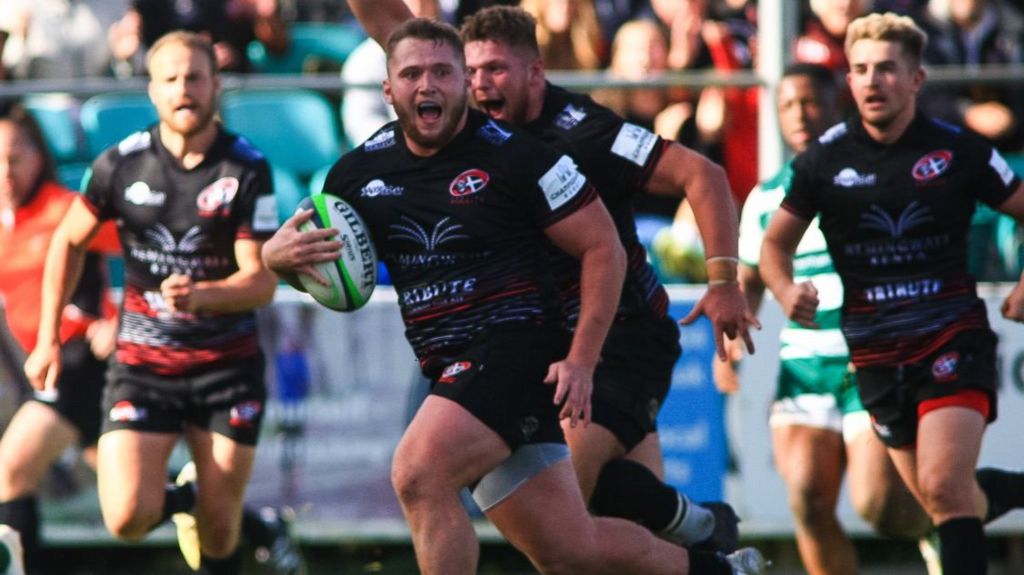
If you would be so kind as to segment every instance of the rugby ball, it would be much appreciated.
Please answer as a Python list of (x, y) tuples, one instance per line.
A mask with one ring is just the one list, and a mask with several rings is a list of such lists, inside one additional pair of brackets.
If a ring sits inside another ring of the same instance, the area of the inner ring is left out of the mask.
[(318, 264), (317, 269), (329, 282), (330, 286), (324, 286), (306, 274), (297, 274), (302, 286), (318, 303), (338, 311), (352, 311), (360, 308), (368, 301), (377, 283), (377, 256), (367, 228), (363, 220), (348, 203), (330, 194), (317, 194), (303, 200), (296, 211), (313, 209), (314, 213), (311, 219), (300, 226), (300, 231), (311, 231), (317, 229), (334, 228), (339, 231), (338, 239), (342, 242), (341, 256), (337, 261)]

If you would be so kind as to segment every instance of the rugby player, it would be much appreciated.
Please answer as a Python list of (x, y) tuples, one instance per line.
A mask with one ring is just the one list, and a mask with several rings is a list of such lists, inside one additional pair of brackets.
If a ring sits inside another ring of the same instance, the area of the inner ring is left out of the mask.
[[(695, 504), (665, 482), (656, 418), (671, 385), (672, 372), (680, 354), (678, 328), (667, 313), (668, 299), (638, 239), (632, 201), (640, 193), (687, 198), (694, 208), (708, 255), (709, 289), (682, 323), (691, 323), (702, 313), (711, 318), (717, 347), (721, 354), (723, 334), (750, 342), (748, 327), (759, 325), (746, 306), (736, 280), (737, 213), (723, 170), (701, 155), (628, 122), (584, 95), (574, 94), (547, 82), (535, 34), (536, 25), (532, 16), (518, 8), (495, 6), (473, 14), (461, 27), (471, 79), (470, 92), (477, 106), (494, 118), (513, 123), (573, 158), (597, 189), (612, 216), (628, 257), (627, 274), (615, 319), (595, 373), (592, 421), (597, 425), (564, 428), (583, 495), (597, 514), (631, 519), (685, 545), (706, 542), (718, 550), (733, 551), (737, 544), (737, 518), (731, 507), (723, 503)], [(570, 326), (575, 325), (579, 300), (579, 265), (559, 251), (551, 252), (562, 294), (564, 313)], [(366, 11), (358, 0), (349, 3), (373, 36), (380, 40), (390, 24), (401, 20), (400, 2), (372, 3), (375, 9)]]
[[(457, 495), (469, 485), (489, 520), (544, 573), (763, 573), (764, 561), (755, 549), (740, 550), (727, 557), (717, 553), (687, 551), (626, 520), (590, 517), (581, 497), (558, 420), (565, 417), (573, 427), (589, 421), (592, 377), (608, 327), (614, 318), (624, 276), (625, 256), (609, 214), (572, 160), (521, 132), (467, 109), (467, 77), (462, 43), (454, 28), (427, 20), (414, 18), (397, 26), (387, 42), (388, 76), (383, 92), (399, 117), (341, 160), (329, 174), (324, 190), (350, 202), (365, 219), (397, 291), (409, 341), (434, 387), (405, 433), (394, 454), (392, 480), (412, 532), (420, 570), (426, 574), (475, 573), (479, 552), (471, 522)], [(340, 256), (334, 230), (298, 232), (297, 226), (312, 215), (309, 211), (292, 216), (264, 247), (263, 260), (295, 286), (297, 272), (318, 276), (312, 265)], [(545, 249), (548, 240), (581, 260), (580, 310), (576, 330), (571, 336), (562, 326), (557, 287)]]
[[(225, 131), (214, 118), (221, 86), (212, 48), (203, 36), (175, 31), (155, 42), (147, 55), (150, 98), (158, 111), (159, 124), (125, 139), (95, 160), (82, 202), (75, 202), (53, 236), (46, 264), (37, 344), (24, 365), (27, 377), (35, 389), (53, 389), (61, 372), (60, 311), (79, 279), (84, 249), (103, 221), (116, 219), (125, 256), (126, 278), (121, 327), (103, 401), (103, 428), (98, 444), (98, 488), (105, 525), (118, 538), (137, 540), (172, 514), (194, 509), (201, 550), (199, 573), (238, 574), (241, 562), (238, 543), (243, 496), (251, 471), (266, 398), (263, 357), (258, 347), (254, 309), (272, 301), (277, 279), (260, 261), (261, 242), (276, 230), (277, 218), (269, 167), (263, 156), (246, 141)], [(197, 472), (195, 497), (165, 497), (164, 486), (168, 457), (182, 435), (188, 444)]]
[[(858, 572), (856, 551), (835, 514), (844, 475), (848, 478), (853, 509), (880, 534), (917, 540), (931, 528), (929, 520), (900, 479), (881, 442), (871, 431), (870, 419), (861, 402), (849, 364), (849, 354), (839, 326), (839, 309), (842, 302), (842, 285), (829, 260), (824, 238), (814, 221), (796, 250), (794, 266), (797, 281), (813, 280), (821, 300), (814, 330), (788, 324), (781, 333), (780, 367), (775, 397), (769, 417), (776, 466), (785, 483), (796, 529), (796, 539), (805, 570), (812, 575), (853, 575)], [(798, 154), (838, 120), (838, 88), (832, 71), (817, 64), (797, 64), (786, 67), (777, 89), (777, 114), (783, 141)], [(752, 309), (760, 309), (765, 287), (758, 274), (759, 251), (767, 224), (787, 192), (793, 174), (788, 162), (778, 174), (753, 189), (744, 204), (740, 228), (740, 283)], [(740, 389), (737, 362), (742, 356), (742, 343), (734, 340), (727, 343), (731, 361), (714, 360), (715, 382), (723, 392), (731, 393)], [(926, 558), (938, 561), (933, 549)]]
[[(975, 135), (917, 113), (915, 99), (926, 78), (920, 63), (927, 37), (910, 18), (888, 13), (860, 17), (848, 27), (845, 48), (851, 66), (847, 78), (859, 114), (829, 130), (794, 161), (790, 191), (768, 226), (761, 252), (761, 276), (790, 319), (805, 327), (818, 328), (815, 317), (820, 299), (812, 281), (794, 282), (793, 253), (812, 220), (818, 216), (831, 258), (844, 286), (841, 326), (857, 371), (857, 385), (872, 424), (902, 478), (938, 529), (942, 568), (946, 575), (980, 575), (987, 571), (983, 523), (1024, 504), (1024, 475), (990, 469), (974, 474), (985, 426), (997, 417), (996, 339), (966, 264), (966, 237), (977, 200), (1021, 220), (1024, 215), (1024, 186), (995, 149)], [(1024, 288), (1019, 281), (1001, 306), (1005, 318), (1024, 321)]]

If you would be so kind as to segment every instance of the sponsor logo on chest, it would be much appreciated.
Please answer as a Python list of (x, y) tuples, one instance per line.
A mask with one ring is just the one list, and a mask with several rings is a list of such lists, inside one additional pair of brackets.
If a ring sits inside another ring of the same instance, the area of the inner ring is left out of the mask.
[(876, 174), (862, 174), (853, 168), (848, 167), (842, 169), (839, 173), (834, 176), (833, 181), (834, 185), (847, 188), (873, 186), (877, 183), (877, 178)]
[(166, 192), (152, 190), (146, 181), (136, 181), (124, 189), (124, 197), (127, 202), (137, 206), (158, 207), (163, 206), (166, 200)]

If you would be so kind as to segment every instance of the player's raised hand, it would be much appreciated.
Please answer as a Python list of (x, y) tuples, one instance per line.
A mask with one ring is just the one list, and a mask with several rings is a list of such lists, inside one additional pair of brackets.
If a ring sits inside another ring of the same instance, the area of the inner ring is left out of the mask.
[(695, 305), (688, 315), (679, 322), (683, 325), (690, 325), (701, 315), (707, 316), (712, 323), (717, 355), (720, 360), (725, 361), (727, 357), (724, 341), (724, 337), (731, 339), (742, 339), (749, 353), (754, 353), (754, 346), (749, 330), (751, 326), (760, 330), (761, 324), (750, 310), (746, 299), (736, 282), (728, 282), (711, 286)]
[(342, 242), (338, 238), (338, 230), (334, 228), (327, 228), (308, 231), (300, 231), (299, 227), (313, 218), (314, 210), (299, 210), (296, 214), (286, 220), (274, 235), (262, 245), (262, 258), (266, 266), (277, 274), (284, 276), (299, 273), (312, 277), (324, 286), (330, 285), (327, 279), (316, 269), (315, 265), (337, 260), (341, 255)]
[(816, 329), (820, 327), (814, 320), (819, 303), (818, 291), (811, 281), (797, 283), (791, 283), (780, 295), (780, 303), (786, 316), (793, 321), (805, 328)]
[(591, 418), (591, 396), (593, 384), (593, 370), (569, 359), (565, 359), (550, 365), (543, 383), (556, 385), (554, 397), (554, 404), (563, 406), (558, 417), (562, 419), (570, 418), (570, 427), (576, 427), (577, 423), (582, 421), (584, 426), (588, 426)]

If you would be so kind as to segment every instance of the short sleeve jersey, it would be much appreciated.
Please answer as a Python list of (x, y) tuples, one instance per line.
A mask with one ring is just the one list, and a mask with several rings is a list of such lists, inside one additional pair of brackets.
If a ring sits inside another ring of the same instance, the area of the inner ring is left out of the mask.
[(967, 234), (977, 200), (997, 208), (1021, 183), (1003, 158), (988, 143), (957, 128), (918, 114), (898, 141), (885, 146), (869, 137), (858, 117), (833, 127), (795, 161), (793, 183), (782, 207), (808, 221), (820, 214), (820, 226), (827, 240), (830, 254), (844, 283), (843, 331), (856, 366), (893, 365), (917, 361), (949, 341), (956, 333), (988, 328), (986, 309), (967, 270)]
[[(628, 258), (627, 274), (618, 312), (620, 318), (642, 316), (664, 317), (667, 313), (668, 295), (648, 261), (646, 252), (637, 235), (633, 207), (633, 197), (640, 194), (669, 143), (641, 126), (629, 123), (607, 108), (596, 103), (587, 95), (573, 93), (548, 83), (541, 115), (524, 127), (532, 134), (575, 160), (584, 174), (594, 185), (613, 218)], [(559, 285), (564, 295), (564, 311), (571, 325), (575, 324), (579, 312), (580, 263), (556, 249), (552, 254)]]
[(278, 222), (269, 166), (263, 156), (244, 139), (221, 130), (202, 162), (190, 170), (182, 168), (161, 143), (156, 125), (149, 130), (135, 133), (102, 154), (95, 162), (84, 194), (88, 204), (100, 220), (115, 219), (125, 257), (125, 291), (116, 359), (123, 364), (145, 367), (156, 373), (171, 375), (200, 371), (215, 365), (251, 357), (258, 353), (255, 316), (253, 312), (187, 314), (170, 312), (158, 291), (162, 281), (173, 273), (190, 275), (196, 281), (223, 279), (238, 271), (234, 243), (240, 239), (265, 239), (274, 233)]
[[(44, 182), (30, 199), (14, 211), (12, 221), (0, 225), (0, 261), (5, 262), (0, 271), (0, 301), (4, 305), (8, 328), (26, 353), (35, 347), (41, 307), (41, 286), (47, 250), (52, 236), (68, 209), (79, 195), (53, 182)], [(84, 336), (92, 321), (104, 316), (108, 299), (105, 260), (99, 253), (115, 251), (116, 246), (101, 245), (98, 235), (89, 248), (79, 282), (62, 314), (60, 338), (61, 342)]]
[(397, 121), (386, 125), (356, 150), (344, 156), (330, 171), (323, 190), (349, 202), (367, 223), (380, 259), (386, 264), (396, 290), (409, 341), (427, 373), (447, 354), (461, 351), (491, 327), (518, 324), (558, 324), (558, 297), (546, 258), (544, 230), (595, 199), (597, 194), (577, 169), (573, 161), (522, 132), (471, 110), (466, 125), (449, 144), (431, 157), (418, 157), (409, 151)]
[[(788, 322), (780, 334), (780, 357), (784, 360), (820, 357), (839, 358), (848, 356), (848, 350), (840, 328), (840, 318), (843, 296), (841, 280), (835, 271), (828, 253), (825, 239), (815, 218), (809, 227), (797, 247), (793, 262), (794, 280), (798, 282), (811, 281), (818, 290), (819, 304), (815, 320), (819, 327), (815, 329), (804, 328), (793, 322)], [(753, 189), (744, 203), (740, 225), (739, 256), (742, 263), (754, 269), (759, 268), (760, 250), (769, 221), (782, 202), (792, 182), (792, 162), (788, 162), (778, 174)]]

